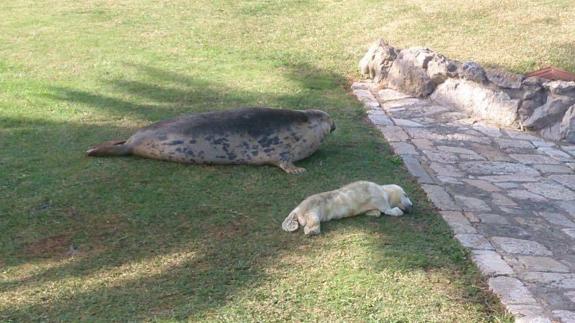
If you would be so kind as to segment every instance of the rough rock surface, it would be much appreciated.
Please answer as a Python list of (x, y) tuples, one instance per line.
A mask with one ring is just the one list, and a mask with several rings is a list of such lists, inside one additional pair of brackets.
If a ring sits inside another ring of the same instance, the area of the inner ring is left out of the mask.
[(359, 64), (361, 73), (379, 84), (379, 86), (397, 90), (419, 98), (431, 98), (444, 105), (449, 105), (469, 113), (477, 120), (485, 120), (494, 124), (522, 130), (533, 130), (547, 139), (575, 143), (575, 129), (574, 112), (569, 108), (575, 104), (575, 82), (557, 81), (546, 81), (540, 78), (511, 73), (501, 69), (485, 69), (480, 65), (471, 61), (461, 63), (447, 58), (427, 48), (416, 47), (399, 50), (393, 47), (383, 40), (379, 40), (372, 45)]

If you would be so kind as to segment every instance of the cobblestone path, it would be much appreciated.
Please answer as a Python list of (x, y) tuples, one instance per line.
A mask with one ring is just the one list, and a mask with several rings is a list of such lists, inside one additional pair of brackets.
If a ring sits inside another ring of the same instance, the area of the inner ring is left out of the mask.
[(445, 106), (439, 106), (428, 100), (417, 99), (389, 89), (377, 90), (369, 83), (354, 83), (352, 87), (354, 93), (366, 109), (370, 120), (381, 132), (397, 154), (401, 157), (408, 171), (417, 178), (422, 187), (453, 231), (456, 239), (464, 246), (470, 249), (474, 262), (487, 278), (490, 289), (497, 294), (507, 309), (521, 322), (575, 322), (575, 145), (561, 145), (527, 133), (474, 122), (467, 114)]

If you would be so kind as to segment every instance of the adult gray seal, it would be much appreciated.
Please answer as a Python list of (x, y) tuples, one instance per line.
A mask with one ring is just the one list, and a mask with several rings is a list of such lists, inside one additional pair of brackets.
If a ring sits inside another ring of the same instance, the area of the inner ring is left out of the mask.
[(263, 108), (243, 108), (232, 110), (202, 113), (187, 115), (155, 123), (139, 130), (126, 141), (108, 141), (87, 150), (87, 156), (117, 156), (134, 155), (147, 158), (187, 163), (208, 164), (227, 164), (274, 165), (291, 174), (304, 173), (304, 168), (296, 167), (293, 163), (309, 156), (317, 150), (327, 134), (335, 130), (335, 124), (328, 114), (319, 110), (294, 110)]

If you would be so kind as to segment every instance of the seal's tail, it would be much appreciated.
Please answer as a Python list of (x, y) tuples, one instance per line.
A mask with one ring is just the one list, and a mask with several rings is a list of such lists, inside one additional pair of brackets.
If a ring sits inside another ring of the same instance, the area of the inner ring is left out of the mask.
[(123, 156), (131, 154), (131, 150), (130, 146), (126, 145), (126, 141), (109, 141), (102, 143), (91, 148), (86, 152), (87, 156), (93, 156), (97, 157), (108, 156)]

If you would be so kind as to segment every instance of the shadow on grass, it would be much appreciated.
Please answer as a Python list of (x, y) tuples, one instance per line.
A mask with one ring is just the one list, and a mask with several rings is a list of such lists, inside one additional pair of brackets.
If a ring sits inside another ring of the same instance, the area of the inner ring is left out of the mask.
[[(416, 195), (415, 201), (424, 201), (421, 192), (416, 192), (416, 183), (408, 179), (390, 156), (379, 154), (377, 141), (357, 134), (359, 113), (343, 109), (340, 95), (325, 95), (326, 91), (338, 92), (347, 82), (345, 78), (303, 64), (290, 66), (286, 76), (304, 89), (300, 94), (280, 96), (242, 92), (153, 67), (131, 65), (154, 82), (116, 80), (108, 84), (119, 96), (114, 97), (73, 89), (53, 87), (52, 99), (82, 104), (110, 114), (133, 115), (154, 121), (184, 113), (240, 106), (264, 101), (271, 106), (293, 108), (319, 107), (331, 113), (339, 124), (338, 133), (309, 159), (300, 163), (310, 171), (306, 176), (288, 176), (271, 167), (191, 166), (133, 158), (103, 159), (86, 159), (81, 155), (88, 145), (113, 138), (106, 137), (116, 133), (128, 134), (126, 129), (33, 120), (21, 123), (17, 120), (3, 120), (9, 125), (7, 142), (13, 142), (14, 158), (5, 162), (13, 167), (29, 147), (18, 150), (17, 143), (36, 138), (36, 161), (19, 170), (30, 176), (10, 179), (9, 185), (17, 188), (13, 197), (22, 196), (32, 207), (23, 210), (21, 205), (14, 204), (12, 209), (20, 209), (8, 223), (6, 231), (15, 232), (2, 239), (6, 255), (4, 265), (13, 267), (60, 257), (71, 244), (79, 246), (79, 253), (73, 261), (17, 279), (0, 283), (0, 292), (25, 299), (5, 309), (0, 318), (19, 320), (133, 319), (206, 317), (243, 291), (254, 289), (270, 278), (269, 267), (290, 273), (290, 264), (282, 263), (282, 258), (297, 255), (303, 246), (306, 250), (304, 270), (319, 259), (333, 237), (352, 232), (386, 238), (371, 245), (379, 260), (372, 264), (374, 270), (388, 269), (406, 272), (434, 268), (448, 272), (466, 270), (463, 251), (451, 238), (445, 226), (432, 217), (426, 203), (422, 202), (417, 212), (405, 218), (351, 219), (324, 225), (325, 234), (316, 238), (305, 238), (300, 234), (288, 234), (281, 231), (280, 224), (286, 214), (306, 196), (361, 179), (401, 184)], [(30, 244), (47, 236), (65, 237), (57, 252), (46, 250), (30, 255)], [(172, 263), (170, 258), (187, 253), (194, 255)], [(23, 243), (13, 242), (23, 235), (29, 240)], [(133, 269), (132, 264), (143, 264), (141, 270)], [(35, 185), (45, 187), (30, 194)], [(45, 298), (37, 297), (38, 293), (49, 293)], [(17, 128), (24, 126), (30, 130), (22, 132)]]

